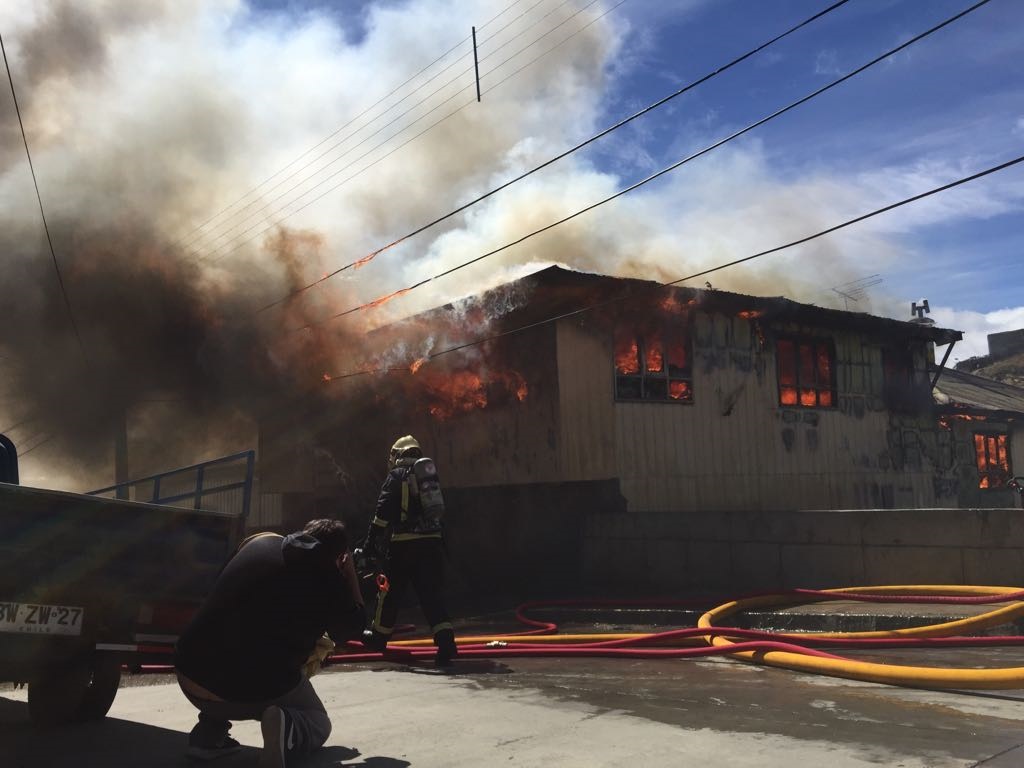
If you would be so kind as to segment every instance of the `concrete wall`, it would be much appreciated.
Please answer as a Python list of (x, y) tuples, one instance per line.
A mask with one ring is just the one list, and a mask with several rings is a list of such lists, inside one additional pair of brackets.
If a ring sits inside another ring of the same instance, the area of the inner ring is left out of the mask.
[(667, 595), (705, 591), (738, 593), (775, 588), (816, 588), (892, 584), (962, 584), (1024, 586), (1024, 512), (1018, 509), (900, 509), (896, 510), (737, 511), (714, 514), (610, 511), (589, 515), (583, 537), (583, 577), (586, 583), (615, 585), (625, 581), (641, 593)]

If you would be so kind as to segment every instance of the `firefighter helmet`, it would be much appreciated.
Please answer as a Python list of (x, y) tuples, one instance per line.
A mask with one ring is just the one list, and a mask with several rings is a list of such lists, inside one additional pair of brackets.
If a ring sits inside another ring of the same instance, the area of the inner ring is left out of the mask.
[(411, 460), (407, 462), (410, 466), (413, 461), (423, 456), (422, 450), (417, 440), (412, 435), (407, 435), (398, 439), (391, 448), (389, 456), (389, 464), (391, 468), (395, 467), (403, 460)]

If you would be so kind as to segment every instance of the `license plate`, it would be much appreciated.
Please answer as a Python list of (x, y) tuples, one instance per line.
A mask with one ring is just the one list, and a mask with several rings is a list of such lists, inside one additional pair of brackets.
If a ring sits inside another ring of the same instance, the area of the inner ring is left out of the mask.
[(0, 602), (0, 632), (57, 635), (81, 635), (84, 609), (80, 607)]

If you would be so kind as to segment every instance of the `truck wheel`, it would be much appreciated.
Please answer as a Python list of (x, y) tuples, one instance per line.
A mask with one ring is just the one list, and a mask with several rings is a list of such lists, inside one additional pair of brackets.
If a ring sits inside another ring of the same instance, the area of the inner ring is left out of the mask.
[(101, 720), (105, 717), (111, 706), (118, 690), (121, 677), (121, 664), (119, 659), (111, 654), (97, 654), (93, 659), (91, 679), (81, 702), (75, 714), (75, 719), (83, 721)]
[(65, 724), (75, 720), (77, 711), (83, 702), (91, 680), (91, 669), (87, 661), (72, 661), (40, 670), (30, 681), (28, 688), (28, 708), (31, 720), (35, 723), (48, 726)]
[(111, 654), (97, 654), (46, 669), (29, 682), (28, 701), (29, 714), (33, 722), (43, 725), (59, 725), (79, 721), (100, 720), (106, 715), (115, 697), (120, 680), (121, 669), (119, 661)]

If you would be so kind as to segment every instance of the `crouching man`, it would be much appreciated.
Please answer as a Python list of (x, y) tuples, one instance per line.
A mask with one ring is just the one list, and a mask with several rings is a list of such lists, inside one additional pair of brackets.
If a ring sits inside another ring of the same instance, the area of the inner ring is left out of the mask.
[(261, 534), (246, 540), (224, 568), (201, 608), (180, 637), (176, 648), (175, 661), (179, 684), (186, 697), (199, 711), (198, 723), (189, 734), (187, 756), (206, 761), (238, 751), (241, 745), (228, 735), (232, 720), (261, 720), (264, 744), (260, 765), (264, 768), (284, 768), (288, 756), (309, 754), (324, 744), (332, 728), (326, 710), (303, 670), (325, 631), (337, 644), (360, 636), (366, 618), (344, 524), (336, 520), (322, 519), (309, 522), (302, 531), (284, 537), (274, 534)]

